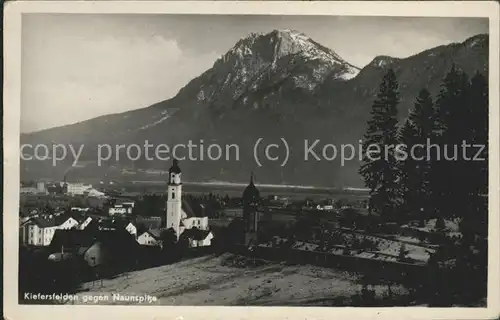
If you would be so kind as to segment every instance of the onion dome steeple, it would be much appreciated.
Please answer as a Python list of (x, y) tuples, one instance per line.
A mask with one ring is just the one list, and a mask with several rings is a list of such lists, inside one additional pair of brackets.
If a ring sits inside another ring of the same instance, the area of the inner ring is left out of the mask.
[(169, 173), (173, 173), (177, 174), (181, 173), (181, 170), (178, 164), (178, 160), (174, 158), (173, 161), (173, 163), (169, 170)]
[(258, 203), (260, 199), (260, 194), (254, 183), (254, 176), (252, 171), (249, 185), (246, 187), (243, 193), (243, 203), (246, 204)]

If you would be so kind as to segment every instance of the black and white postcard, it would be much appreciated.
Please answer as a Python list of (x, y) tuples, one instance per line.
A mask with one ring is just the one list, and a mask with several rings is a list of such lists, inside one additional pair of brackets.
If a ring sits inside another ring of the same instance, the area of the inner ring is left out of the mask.
[(499, 317), (499, 36), (499, 5), (495, 2), (320, 2), (126, 1), (120, 2), (18, 1), (5, 4), (4, 155), (4, 299), (6, 319), (86, 317), (90, 315), (136, 319), (249, 319), (418, 318), (483, 319)]

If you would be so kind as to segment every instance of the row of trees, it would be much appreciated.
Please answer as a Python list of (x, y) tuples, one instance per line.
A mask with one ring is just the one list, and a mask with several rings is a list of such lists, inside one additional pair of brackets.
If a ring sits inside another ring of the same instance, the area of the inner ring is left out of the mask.
[[(398, 123), (397, 113), (400, 97), (397, 79), (393, 70), (389, 70), (383, 79), (377, 97), (372, 106), (371, 118), (368, 122), (368, 128), (363, 141), (364, 158), (360, 171), (370, 192), (370, 210), (390, 220), (424, 219), (443, 217), (460, 217), (474, 224), (475, 228), (486, 225), (487, 212), (486, 201), (488, 178), (487, 148), (488, 142), (488, 85), (487, 78), (478, 72), (471, 79), (454, 65), (444, 79), (439, 93), (435, 101), (427, 89), (421, 90), (408, 119), (402, 124)], [(376, 145), (384, 154), (376, 160), (367, 153)]]
[[(436, 217), (436, 227), (444, 229), (444, 218), (459, 218), (462, 237), (459, 242), (445, 242), (429, 260), (425, 279), (413, 279), (413, 283), (420, 283), (416, 291), (420, 298), (436, 306), (463, 305), (475, 305), (486, 298), (488, 210), (487, 205), (488, 181), (488, 82), (486, 77), (477, 72), (471, 79), (454, 65), (444, 79), (435, 101), (427, 89), (420, 91), (410, 115), (403, 124), (398, 124), (397, 109), (400, 99), (397, 80), (393, 71), (389, 70), (383, 79), (377, 98), (374, 103), (363, 145), (365, 151), (373, 144), (389, 152), (375, 161), (366, 154), (360, 172), (370, 190), (370, 209), (386, 220), (399, 221), (417, 219), (421, 221)], [(400, 144), (401, 149), (385, 147)], [(468, 276), (468, 281), (463, 281), (464, 274)], [(407, 151), (407, 158), (401, 155)]]

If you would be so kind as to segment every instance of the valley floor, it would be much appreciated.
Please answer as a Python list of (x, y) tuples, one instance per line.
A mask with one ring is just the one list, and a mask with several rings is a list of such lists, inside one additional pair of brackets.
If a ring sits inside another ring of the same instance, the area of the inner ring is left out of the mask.
[[(206, 256), (182, 261), (176, 263), (120, 275), (112, 279), (106, 279), (99, 281), (82, 284), (77, 295), (104, 295), (114, 293), (119, 293), (125, 295), (141, 295), (146, 294), (157, 297), (158, 301), (154, 304), (167, 305), (303, 305), (319, 306), (324, 305), (341, 305), (345, 303), (344, 299), (360, 292), (361, 286), (356, 276), (349, 273), (331, 269), (307, 265), (288, 265), (262, 262), (251, 266), (245, 265), (250, 261), (245, 261), (230, 254), (224, 254), (220, 256)], [(375, 286), (376, 297), (381, 297), (387, 294), (387, 286)], [(391, 287), (392, 293), (396, 295), (407, 293), (402, 287)], [(104, 304), (127, 304), (123, 302), (110, 302)]]

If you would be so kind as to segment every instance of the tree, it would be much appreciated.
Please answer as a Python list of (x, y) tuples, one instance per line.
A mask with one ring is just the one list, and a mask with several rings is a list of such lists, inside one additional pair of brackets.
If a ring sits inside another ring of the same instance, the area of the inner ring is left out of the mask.
[(416, 99), (414, 107), (407, 120), (400, 130), (400, 141), (405, 149), (407, 157), (400, 162), (401, 187), (402, 209), (413, 217), (418, 218), (421, 223), (429, 216), (429, 212), (433, 209), (429, 206), (431, 194), (429, 186), (430, 182), (431, 158), (432, 154), (428, 154), (430, 150), (427, 149), (426, 145), (433, 142), (436, 134), (436, 114), (432, 98), (428, 90), (423, 88)]
[(482, 146), (471, 148), (468, 153), (468, 157), (470, 160), (464, 163), (463, 170), (464, 177), (468, 188), (467, 193), (469, 197), (465, 214), (461, 217), (466, 221), (462, 224), (467, 230), (461, 230), (467, 232), (471, 232), (485, 236), (487, 235), (487, 226), (488, 210), (487, 206), (488, 182), (488, 97), (488, 81), (486, 77), (477, 72), (471, 80), (468, 98), (468, 121), (463, 124), (467, 126), (464, 130), (468, 135), (467, 139), (470, 145)]
[[(431, 95), (427, 88), (420, 91), (415, 103), (414, 109), (410, 116), (410, 119), (414, 125), (416, 131), (415, 144), (426, 145), (432, 143), (436, 136), (436, 126), (437, 118), (436, 113)], [(428, 150), (424, 150), (415, 148), (413, 158), (417, 160), (416, 169), (419, 182), (418, 196), (418, 206), (415, 210), (419, 210), (420, 220), (422, 220), (429, 217), (429, 212), (433, 209), (429, 207), (431, 194), (429, 185), (430, 183), (431, 158), (432, 154), (428, 154)]]
[[(464, 305), (475, 305), (486, 297), (487, 269), (487, 205), (488, 163), (487, 159), (488, 127), (488, 83), (486, 77), (478, 73), (469, 81), (467, 76), (454, 65), (445, 78), (436, 102), (438, 138), (438, 143), (441, 149), (440, 157), (431, 162), (430, 179), (430, 188), (432, 192), (432, 204), (435, 208), (436, 230), (445, 230), (445, 217), (461, 217), (459, 228), (463, 235), (458, 246), (455, 244), (441, 247), (429, 260), (429, 281), (422, 295), (428, 296), (431, 292), (437, 294), (431, 299), (440, 305), (449, 305), (458, 303)], [(478, 153), (478, 148), (462, 149), (464, 140), (469, 145), (484, 145), (479, 155), (484, 161), (471, 159)], [(463, 274), (468, 274), (470, 281), (463, 283)]]
[(458, 69), (453, 65), (450, 71), (445, 77), (439, 94), (436, 103), (436, 112), (437, 110), (436, 124), (437, 134), (435, 138), (440, 147), (440, 153), (432, 156), (433, 160), (431, 172), (432, 204), (435, 209), (434, 215), (437, 216), (449, 217), (457, 215), (459, 212), (464, 210), (464, 202), (467, 198), (466, 193), (467, 185), (464, 180), (464, 162), (460, 154), (459, 149), (463, 141), (467, 139), (467, 134), (464, 129), (464, 123), (468, 122), (468, 100), (467, 96), (469, 84), (467, 75)]
[(383, 78), (377, 97), (372, 105), (371, 118), (368, 122), (368, 128), (363, 140), (363, 163), (360, 169), (360, 173), (363, 177), (366, 185), (370, 190), (370, 211), (381, 215), (392, 220), (395, 216), (395, 211), (397, 204), (397, 166), (394, 147), (397, 143), (397, 106), (399, 102), (399, 91), (396, 76), (391, 68)]
[(179, 258), (180, 254), (177, 243), (177, 234), (173, 228), (168, 228), (170, 229), (163, 230), (160, 235), (161, 245), (161, 250), (163, 254), (163, 258), (170, 262), (175, 261)]
[(419, 195), (421, 187), (421, 179), (417, 161), (415, 159), (411, 154), (411, 150), (416, 143), (417, 135), (417, 131), (413, 123), (408, 119), (401, 128), (399, 134), (400, 143), (402, 144), (407, 155), (406, 158), (398, 162), (399, 166), (400, 180), (399, 179), (401, 201), (400, 205), (403, 213), (407, 214), (411, 217), (415, 217), (418, 213), (419, 201)]
[(172, 228), (168, 228), (170, 229), (163, 230), (161, 233), (160, 237), (162, 245), (163, 250), (167, 250), (173, 248), (177, 242), (177, 236), (175, 230)]

